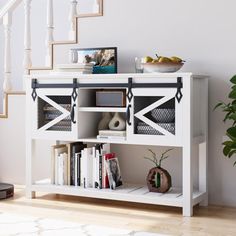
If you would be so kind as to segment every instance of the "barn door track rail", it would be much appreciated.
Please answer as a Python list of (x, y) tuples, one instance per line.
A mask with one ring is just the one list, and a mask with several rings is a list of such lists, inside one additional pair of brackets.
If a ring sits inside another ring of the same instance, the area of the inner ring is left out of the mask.
[(76, 101), (77, 95), (78, 97), (77, 89), (82, 88), (126, 88), (128, 89), (127, 94), (128, 101), (131, 102), (133, 95), (132, 89), (135, 88), (175, 88), (177, 89), (175, 97), (179, 104), (183, 96), (181, 89), (183, 88), (182, 77), (177, 77), (177, 79), (176, 83), (157, 83), (159, 82), (153, 83), (135, 83), (133, 82), (133, 78), (128, 78), (128, 83), (78, 83), (78, 82), (77, 78), (74, 78), (72, 83), (46, 83), (46, 84), (37, 82), (37, 79), (32, 79), (32, 93), (31, 95), (34, 101), (36, 100), (37, 96), (37, 89), (58, 88), (71, 88), (72, 90), (72, 97), (73, 101)]

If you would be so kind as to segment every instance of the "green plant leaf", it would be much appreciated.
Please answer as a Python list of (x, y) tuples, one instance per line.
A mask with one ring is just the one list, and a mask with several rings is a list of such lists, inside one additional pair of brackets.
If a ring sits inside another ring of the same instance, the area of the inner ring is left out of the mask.
[(223, 105), (223, 102), (219, 102), (217, 105), (216, 103), (216, 106), (212, 109), (215, 110), (219, 107)]
[(230, 154), (231, 148), (232, 147), (227, 146), (226, 145), (223, 149), (223, 154), (226, 156), (228, 156), (229, 152)]
[(231, 128), (227, 129), (227, 134), (234, 139), (236, 139), (236, 127), (229, 127)]
[(234, 143), (231, 141), (226, 141), (222, 143), (222, 144), (226, 146), (230, 146)]
[(234, 167), (236, 164), (236, 160), (233, 165)]
[(231, 119), (235, 121), (236, 119), (236, 113), (232, 113), (234, 114), (229, 115), (229, 119)]
[(232, 90), (229, 94), (228, 97), (232, 99), (236, 99), (236, 90)]
[(236, 75), (234, 75), (230, 80), (231, 83), (236, 84)]
[(152, 159), (148, 157), (144, 157), (144, 159), (146, 159), (154, 163), (156, 167), (157, 165), (158, 167), (158, 163), (153, 160)]
[(230, 151), (228, 155), (228, 158), (231, 158), (234, 153), (235, 155), (236, 151), (235, 149), (231, 151)]
[(224, 122), (229, 119), (229, 117), (231, 114), (231, 112), (228, 112), (225, 116), (223, 120), (223, 122)]

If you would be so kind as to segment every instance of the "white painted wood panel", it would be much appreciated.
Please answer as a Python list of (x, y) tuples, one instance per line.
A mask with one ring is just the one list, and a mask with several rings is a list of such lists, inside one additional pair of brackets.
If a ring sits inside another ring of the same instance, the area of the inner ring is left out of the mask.
[[(44, 130), (39, 130), (35, 129), (35, 134), (28, 139), (46, 139), (50, 138), (55, 140), (74, 141), (81, 141), (87, 143), (112, 143), (129, 144), (182, 147), (183, 151), (183, 174), (182, 189), (172, 188), (167, 194), (148, 192), (146, 187), (141, 185), (125, 185), (114, 191), (107, 189), (87, 189), (70, 186), (61, 186), (49, 185), (29, 184), (28, 189), (31, 197), (35, 191), (41, 191), (99, 198), (117, 200), (176, 206), (183, 207), (183, 216), (192, 216), (193, 212), (193, 205), (203, 201), (207, 205), (207, 174), (207, 159), (206, 148), (200, 148), (201, 158), (199, 166), (204, 170), (198, 171), (203, 174), (199, 180), (199, 191), (193, 191), (193, 185), (192, 152), (193, 144), (197, 145), (206, 141), (207, 132), (193, 139), (193, 102), (195, 98), (193, 95), (194, 87), (193, 81), (201, 77), (195, 77), (190, 73), (186, 73), (182, 74), (183, 87), (181, 90), (183, 97), (179, 103), (175, 97), (178, 88), (132, 88), (134, 96), (146, 97), (151, 96), (158, 96), (164, 98), (156, 102), (152, 102), (134, 114), (133, 105), (134, 98), (131, 103), (131, 123), (135, 116), (144, 121), (153, 127), (157, 127), (145, 119), (144, 115), (152, 109), (162, 104), (171, 99), (175, 99), (175, 135), (170, 135), (166, 132), (162, 135), (138, 135), (134, 134), (132, 125), (127, 129), (128, 135), (126, 140), (100, 140), (96, 139), (97, 129), (97, 125), (101, 117), (101, 111), (125, 111), (126, 108), (99, 108), (92, 106), (94, 97), (93, 83), (100, 84), (103, 89), (103, 84), (110, 83), (127, 83), (129, 77), (134, 77), (133, 83), (156, 83), (160, 82), (171, 83), (176, 83), (177, 79), (176, 74), (160, 74), (145, 74), (139, 75), (135, 74), (97, 75), (81, 76), (76, 82), (90, 84), (89, 88), (78, 89), (78, 99), (76, 103), (78, 107), (76, 111), (76, 120), (78, 124), (74, 130), (67, 135), (58, 131), (49, 133)], [(50, 75), (34, 76), (29, 78), (37, 78), (37, 82), (46, 84), (53, 83), (72, 83), (73, 76), (63, 74), (56, 77)], [(50, 89), (35, 89), (38, 96), (50, 103), (46, 96), (55, 95), (66, 95), (71, 96), (73, 89)], [(34, 107), (32, 111), (37, 119), (37, 103), (33, 102), (31, 95), (30, 80), (28, 80), (27, 99), (31, 100), (30, 105)], [(206, 105), (202, 116), (202, 124), (205, 124), (204, 128), (207, 129), (206, 122)], [(34, 157), (34, 144), (28, 140), (28, 144), (33, 146), (29, 150), (32, 160)], [(207, 95), (206, 91), (202, 93), (206, 102)], [(28, 175), (30, 176), (30, 167), (31, 163), (28, 167)], [(60, 110), (56, 103), (52, 105)], [(33, 177), (30, 178), (28, 183), (32, 182)], [(69, 114), (61, 109), (62, 113)], [(208, 81), (204, 77), (202, 81)], [(203, 84), (200, 84), (200, 90)], [(200, 105), (198, 109), (202, 109)]]
[[(63, 186), (47, 184), (33, 184), (31, 188), (32, 191), (37, 191), (42, 192), (63, 194), (79, 196), (95, 198), (107, 199), (114, 200), (124, 201), (145, 203), (150, 204), (173, 206), (182, 207), (183, 205), (183, 201), (182, 190), (173, 188), (168, 192), (164, 194), (160, 193), (155, 193), (144, 191), (144, 193), (140, 192), (140, 185), (130, 184), (125, 184), (115, 190), (105, 189), (101, 189), (87, 188), (85, 189), (81, 187), (67, 186)], [(203, 196), (201, 195), (205, 194), (197, 191), (195, 191), (193, 196), (195, 205), (199, 203), (199, 196)], [(144, 189), (147, 187), (143, 187)]]

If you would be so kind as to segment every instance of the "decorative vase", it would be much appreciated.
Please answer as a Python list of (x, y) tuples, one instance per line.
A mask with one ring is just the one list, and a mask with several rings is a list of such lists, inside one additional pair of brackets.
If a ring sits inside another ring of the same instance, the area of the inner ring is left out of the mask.
[(78, 54), (77, 50), (75, 50), (71, 49), (70, 52), (70, 56), (69, 54), (70, 58), (70, 63), (77, 63), (78, 61)]
[(168, 191), (172, 185), (171, 177), (167, 170), (164, 169), (160, 167), (155, 167), (151, 169), (150, 170), (146, 179), (148, 188), (150, 192), (153, 192), (164, 193)]
[(108, 127), (110, 121), (111, 121), (112, 118), (110, 113), (108, 112), (103, 112), (102, 114), (102, 118), (99, 122), (98, 126), (98, 130), (105, 130), (109, 129), (109, 125)]
[(121, 131), (125, 130), (126, 126), (126, 122), (125, 121), (120, 115), (120, 113), (116, 112), (113, 117), (109, 123), (109, 126), (110, 130), (116, 130)]

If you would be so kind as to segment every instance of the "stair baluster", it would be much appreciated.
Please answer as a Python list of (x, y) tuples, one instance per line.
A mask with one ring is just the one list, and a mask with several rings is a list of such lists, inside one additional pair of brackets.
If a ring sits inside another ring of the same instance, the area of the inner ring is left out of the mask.
[(77, 5), (78, 1), (76, 0), (72, 0), (71, 3), (70, 11), (69, 15), (70, 27), (69, 36), (69, 40), (76, 41), (76, 36), (77, 38), (76, 32), (77, 22), (76, 17), (78, 16), (77, 9)]
[(25, 74), (29, 74), (29, 69), (30, 69), (32, 65), (31, 56), (31, 25), (30, 16), (31, 4), (32, 0), (24, 0), (25, 18), (24, 38), (24, 58), (23, 62), (24, 70)]
[(4, 31), (5, 37), (4, 62), (4, 77), (3, 88), (4, 92), (8, 92), (12, 89), (11, 80), (11, 34), (12, 16), (12, 12), (9, 11), (3, 18)]
[(54, 29), (54, 22), (53, 5), (53, 0), (47, 0), (47, 35), (45, 43), (46, 45), (47, 50), (46, 55), (45, 65), (48, 66), (52, 66), (52, 44), (54, 40), (54, 35), (53, 37)]

